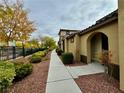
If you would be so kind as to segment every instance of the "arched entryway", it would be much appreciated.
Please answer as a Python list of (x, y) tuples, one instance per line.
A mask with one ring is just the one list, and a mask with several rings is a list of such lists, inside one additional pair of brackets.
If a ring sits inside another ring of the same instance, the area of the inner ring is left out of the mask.
[(108, 37), (103, 33), (99, 32), (98, 33), (94, 33), (90, 35), (87, 42), (88, 43), (88, 47), (87, 50), (88, 48), (87, 54), (88, 52), (88, 58), (87, 56), (88, 63), (91, 62), (101, 62), (100, 57), (103, 51), (108, 51), (109, 49)]

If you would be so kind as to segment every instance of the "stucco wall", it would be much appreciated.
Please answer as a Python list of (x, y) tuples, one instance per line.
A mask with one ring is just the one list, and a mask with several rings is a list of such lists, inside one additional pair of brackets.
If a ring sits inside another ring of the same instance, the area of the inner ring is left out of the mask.
[(65, 47), (65, 51), (63, 52), (68, 52), (68, 41), (69, 40), (65, 39), (64, 40), (65, 45), (64, 43)]
[(68, 44), (69, 48), (68, 46), (68, 52), (72, 52), (74, 55), (74, 41), (72, 44), (70, 40), (69, 40)]
[(79, 54), (87, 56), (88, 58), (87, 57), (88, 64), (91, 60), (91, 55), (90, 52), (91, 54), (90, 45), (91, 47), (90, 42), (90, 38), (92, 38), (92, 36), (96, 33), (100, 32), (105, 34), (108, 38), (109, 47), (109, 51), (111, 51), (113, 55), (112, 56), (112, 63), (116, 64), (120, 63), (118, 61), (118, 22), (116, 21), (113, 22), (109, 24), (107, 24), (91, 32), (89, 32), (81, 36), (81, 43), (80, 47), (81, 49), (81, 53)]
[(68, 52), (72, 52), (74, 56), (75, 54), (75, 44), (74, 46), (75, 39), (73, 43), (72, 41), (71, 43), (71, 40), (75, 38), (73, 38), (69, 39), (68, 40)]
[(124, 91), (124, 0), (118, 0), (119, 2), (117, 3), (119, 3), (118, 7), (119, 5), (118, 9), (119, 7), (118, 11), (118, 15), (119, 29), (118, 28), (119, 32), (119, 57), (120, 71), (120, 89)]
[(87, 56), (87, 39), (88, 35), (87, 34), (80, 37), (80, 54), (86, 56)]
[[(80, 39), (78, 35), (75, 35), (75, 36), (69, 39), (64, 40), (66, 41), (66, 52), (70, 52), (73, 53), (74, 59), (75, 62), (79, 62), (80, 58), (79, 59), (80, 53)], [(73, 43), (72, 41), (73, 39)]]

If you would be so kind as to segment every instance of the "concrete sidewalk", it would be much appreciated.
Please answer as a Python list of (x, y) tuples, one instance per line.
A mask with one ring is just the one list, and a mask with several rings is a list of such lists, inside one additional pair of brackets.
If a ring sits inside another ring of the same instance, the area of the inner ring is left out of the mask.
[(67, 69), (63, 64), (60, 59), (57, 55), (55, 51), (54, 50), (51, 54), (51, 57), (49, 69), (47, 83), (46, 88), (46, 92), (44, 93), (82, 93), (80, 89), (73, 79), (73, 78)]
[(97, 62), (92, 62), (94, 63), (90, 63), (86, 65), (80, 66), (73, 66), (75, 67), (71, 66), (73, 67), (69, 66), (66, 66), (68, 70), (71, 74), (73, 77), (74, 78), (78, 78), (79, 76), (88, 75), (100, 73), (104, 73), (104, 66)]

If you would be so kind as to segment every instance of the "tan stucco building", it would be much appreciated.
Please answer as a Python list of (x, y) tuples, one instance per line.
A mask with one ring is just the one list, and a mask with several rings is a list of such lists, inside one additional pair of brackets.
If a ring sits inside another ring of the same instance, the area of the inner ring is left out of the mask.
[[(120, 80), (120, 89), (124, 91), (124, 0), (118, 0), (118, 10), (114, 11), (108, 15), (97, 21), (96, 20), (96, 24), (93, 25), (88, 28), (85, 29), (76, 33), (73, 33), (67, 36), (62, 39), (64, 43), (65, 44), (61, 44), (62, 47), (64, 47), (64, 52), (71, 52), (73, 53), (75, 62), (77, 62), (81, 61), (86, 63), (90, 63), (95, 61), (100, 62), (102, 62), (101, 61), (100, 57), (102, 52), (108, 50), (106, 51), (110, 51), (112, 55), (111, 60), (111, 65), (115, 66), (114, 67), (114, 72), (113, 76), (118, 79)], [(64, 31), (60, 31), (59, 36), (62, 32)], [(61, 42), (61, 41), (62, 40), (58, 41)], [(65, 31), (66, 33), (66, 30)]]

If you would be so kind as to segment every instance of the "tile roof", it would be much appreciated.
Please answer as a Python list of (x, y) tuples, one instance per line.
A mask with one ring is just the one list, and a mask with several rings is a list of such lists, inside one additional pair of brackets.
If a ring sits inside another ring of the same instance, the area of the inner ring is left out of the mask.
[(59, 35), (61, 31), (72, 32), (79, 32), (81, 30), (77, 30), (65, 29), (60, 29), (59, 33), (57, 34)]
[[(79, 31), (77, 33), (74, 33), (70, 35), (67, 37), (66, 38), (68, 39), (74, 37), (76, 34), (81, 35), (82, 35), (88, 32), (93, 31), (93, 30), (98, 28), (106, 24), (118, 19), (118, 9), (109, 14), (105, 16), (97, 21), (96, 22), (96, 23), (91, 26), (90, 26), (87, 28), (79, 32), (80, 31), (78, 30), (71, 30), (73, 31)], [(62, 28), (62, 30), (63, 30), (63, 29)], [(66, 30), (67, 30), (67, 29), (66, 28)], [(70, 31), (70, 30), (69, 29), (69, 31)]]

